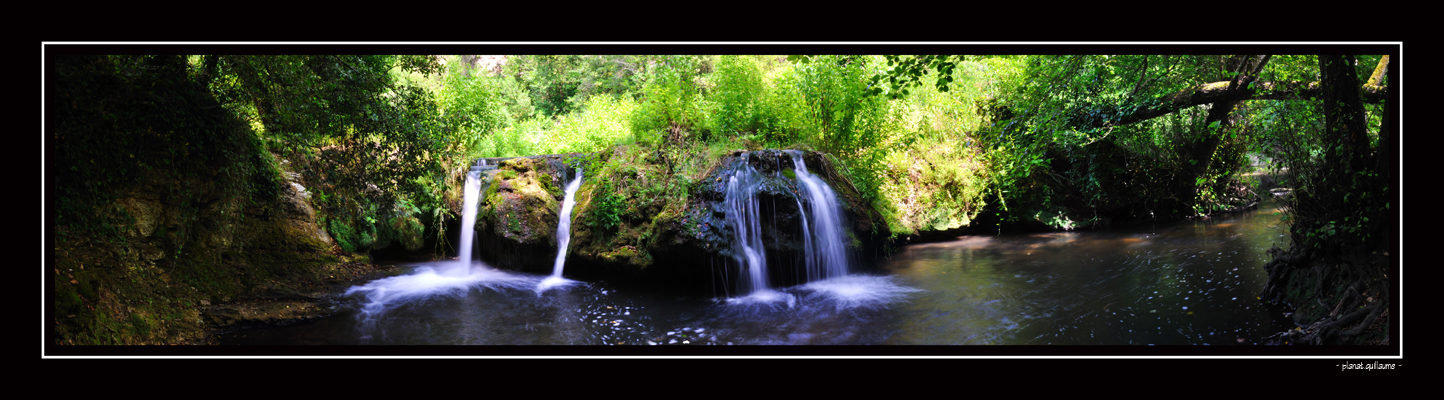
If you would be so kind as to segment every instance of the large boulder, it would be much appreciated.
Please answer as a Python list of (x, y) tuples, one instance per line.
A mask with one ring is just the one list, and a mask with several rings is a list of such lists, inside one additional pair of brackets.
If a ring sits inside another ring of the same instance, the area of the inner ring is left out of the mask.
[(559, 167), (546, 158), (514, 158), (502, 162), (494, 172), (489, 173), (489, 182), (485, 184), (477, 207), (476, 234), (478, 243), (474, 250), (482, 259), (502, 267), (537, 272), (550, 270), (557, 248), (556, 227), (558, 223), (562, 197), (558, 175), (563, 172), (564, 165)]
[[(836, 194), (845, 225), (844, 237), (855, 268), (867, 267), (880, 253), (889, 233), (882, 217), (822, 152), (771, 150), (730, 152), (698, 178), (692, 178), (687, 190), (661, 191), (681, 194), (665, 195), (639, 188), (654, 187), (637, 182), (655, 182), (665, 169), (650, 162), (655, 158), (625, 154), (623, 149), (593, 156), (593, 162), (631, 162), (639, 165), (601, 169), (618, 176), (595, 176), (587, 173), (576, 199), (565, 275), (587, 279), (660, 280), (674, 286), (703, 290), (719, 280), (734, 259), (734, 228), (728, 223), (727, 182), (740, 168), (751, 167), (760, 181), (755, 192), (762, 217), (762, 237), (774, 286), (797, 284), (804, 253), (803, 213), (799, 207), (808, 203), (801, 197), (792, 155), (800, 154), (809, 172), (826, 182)], [(550, 273), (558, 250), (556, 232), (565, 185), (580, 157), (546, 156), (503, 160), (491, 177), (478, 207), (476, 252), (481, 259), (501, 268), (544, 273)], [(597, 214), (609, 212), (622, 212), (609, 224)], [(602, 205), (618, 198), (624, 199), (622, 204)]]

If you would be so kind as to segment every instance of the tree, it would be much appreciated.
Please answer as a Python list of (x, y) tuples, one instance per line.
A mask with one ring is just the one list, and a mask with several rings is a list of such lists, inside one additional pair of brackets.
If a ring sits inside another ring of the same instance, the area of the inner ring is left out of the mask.
[[(1074, 152), (1077, 147), (1124, 140), (1111, 135), (1115, 130), (1188, 110), (1205, 109), (1204, 126), (1198, 134), (1176, 137), (1167, 147), (1187, 164), (1171, 175), (1172, 197), (1185, 208), (1193, 206), (1205, 192), (1219, 190), (1237, 163), (1234, 159), (1248, 142), (1247, 134), (1264, 121), (1249, 120), (1248, 104), (1258, 100), (1303, 101), (1324, 95), (1321, 82), (1300, 80), (1295, 56), (1277, 70), (1291, 70), (1287, 74), (1271, 70), (1270, 55), (1242, 55), (1234, 56), (1039, 56), (1026, 59), (1027, 81), (1021, 83), (1004, 98), (990, 101), (994, 122), (1014, 131), (1011, 148), (1027, 150), (1045, 142), (1064, 146), (1057, 151)], [(1375, 79), (1361, 87), (1360, 102), (1383, 102), (1385, 88)], [(1222, 146), (1227, 146), (1227, 165), (1217, 166)], [(1388, 60), (1383, 57), (1375, 75), (1382, 75)], [(1010, 163), (1039, 164), (1045, 160), (1029, 159)], [(1367, 141), (1367, 134), (1354, 139)], [(1211, 82), (1189, 84), (1203, 79)]]
[[(1392, 203), (1397, 132), (1391, 130), (1394, 85), (1390, 56), (1379, 57), (1376, 63), (1359, 63), (1360, 56), (1196, 56), (1157, 58), (1150, 56), (1094, 56), (1030, 57), (1026, 81), (987, 108), (1001, 127), (983, 136), (992, 138), (1007, 165), (1022, 165), (1026, 182), (1049, 184), (1051, 176), (1064, 187), (1084, 191), (1093, 180), (1112, 173), (1137, 178), (1135, 170), (1152, 168), (1145, 163), (1128, 162), (1120, 169), (1118, 159), (1167, 160), (1154, 154), (1117, 151), (1114, 143), (1137, 142), (1136, 135), (1147, 134), (1168, 140), (1165, 149), (1190, 161), (1170, 168), (1152, 181), (1133, 179), (1130, 185), (1170, 185), (1179, 202), (1196, 204), (1232, 176), (1245, 144), (1270, 153), (1293, 174), (1294, 199), (1290, 204), (1292, 243), (1288, 251), (1274, 249), (1264, 299), (1290, 302), (1296, 307), (1295, 320), (1308, 327), (1299, 339), (1315, 343), (1371, 343), (1385, 339), (1374, 326), (1388, 317), (1388, 255), (1397, 245), (1389, 234), (1398, 229)], [(1169, 136), (1134, 127), (1151, 125), (1165, 116), (1202, 113), (1202, 124), (1183, 135)], [(1383, 118), (1369, 122), (1368, 104), (1383, 104)], [(1021, 192), (1038, 191), (1038, 185), (1018, 185)], [(1362, 84), (1357, 76), (1373, 71)], [(1097, 191), (1113, 194), (1113, 187)]]
[(441, 117), (429, 90), (398, 84), (389, 72), (395, 68), (427, 74), (439, 72), (441, 64), (432, 56), (345, 55), (288, 55), (276, 56), (214, 55), (202, 57), (198, 79), (208, 84), (213, 94), (227, 107), (256, 122), (261, 128), (259, 133), (273, 151), (296, 163), (314, 163), (302, 169), (308, 181), (320, 183), (332, 194), (321, 198), (318, 205), (340, 219), (364, 219), (388, 213), (401, 198), (430, 199), (424, 180), (441, 176), (441, 161), (453, 155), (444, 145), (454, 140), (454, 130)]
[(931, 72), (936, 71), (937, 77), (934, 83), (939, 91), (947, 92), (954, 79), (953, 72), (958, 64), (965, 60), (964, 56), (956, 55), (922, 55), (910, 56), (889, 55), (885, 56), (889, 68), (887, 72), (874, 75), (869, 84), (872, 95), (886, 95), (894, 100), (904, 97), (914, 87), (920, 84), (922, 78)]
[[(1318, 60), (1322, 83), (1322, 106), (1325, 121), (1322, 136), (1322, 154), (1316, 162), (1294, 162), (1303, 172), (1293, 203), (1292, 244), (1286, 253), (1276, 248), (1269, 251), (1275, 257), (1266, 266), (1270, 279), (1262, 295), (1266, 299), (1292, 302), (1297, 308), (1295, 320), (1309, 327), (1298, 333), (1300, 341), (1312, 343), (1361, 343), (1387, 340), (1386, 331), (1373, 330), (1376, 321), (1386, 316), (1391, 303), (1387, 274), (1390, 233), (1398, 225), (1390, 209), (1392, 166), (1376, 162), (1377, 157), (1392, 159), (1390, 148), (1371, 148), (1353, 56), (1321, 55)], [(1388, 58), (1383, 58), (1366, 86), (1377, 86), (1389, 76)], [(1394, 137), (1387, 112), (1379, 133), (1381, 145), (1391, 144)], [(1385, 96), (1386, 111), (1392, 101)]]

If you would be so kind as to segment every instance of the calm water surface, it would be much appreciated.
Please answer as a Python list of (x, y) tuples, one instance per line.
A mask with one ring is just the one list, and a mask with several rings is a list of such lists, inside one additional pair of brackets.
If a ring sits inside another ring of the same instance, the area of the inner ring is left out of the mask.
[(1272, 208), (1222, 218), (1188, 222), (1126, 225), (1100, 231), (994, 236), (964, 236), (955, 241), (910, 245), (872, 274), (859, 274), (731, 299), (651, 293), (598, 282), (574, 282), (537, 293), (544, 277), (501, 271), (479, 263), (463, 266), (453, 262), (417, 264), (409, 275), (380, 280), (352, 290), (345, 311), (329, 318), (282, 327), (239, 331), (222, 337), (222, 344), (304, 345), (421, 344), (446, 345), (763, 345), (776, 344), (873, 345), (1256, 345), (1293, 326), (1282, 307), (1262, 303), (1257, 297), (1265, 282), (1266, 249), (1287, 239)]

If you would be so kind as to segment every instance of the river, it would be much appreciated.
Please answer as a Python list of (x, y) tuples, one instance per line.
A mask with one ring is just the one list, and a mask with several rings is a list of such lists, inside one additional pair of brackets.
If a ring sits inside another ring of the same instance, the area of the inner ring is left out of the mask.
[[(544, 277), (492, 269), (478, 262), (468, 271), (446, 271), (456, 262), (413, 265), (412, 274), (374, 283), (348, 298), (345, 310), (331, 317), (280, 327), (243, 330), (222, 336), (221, 344), (282, 346), (381, 345), (502, 345), (506, 347), (428, 348), (429, 352), (477, 354), (576, 353), (542, 345), (624, 345), (603, 354), (652, 353), (651, 349), (672, 346), (671, 352), (718, 351), (674, 346), (742, 346), (735, 349), (764, 349), (752, 345), (898, 345), (867, 347), (867, 353), (1000, 349), (1005, 354), (1014, 348), (970, 345), (1039, 345), (1051, 349), (1055, 345), (1145, 346), (1150, 345), (1249, 346), (1271, 344), (1269, 337), (1293, 327), (1284, 307), (1265, 303), (1256, 298), (1267, 279), (1263, 267), (1270, 245), (1286, 245), (1286, 226), (1280, 223), (1275, 208), (1262, 209), (1201, 221), (1119, 224), (1104, 230), (1034, 234), (964, 236), (952, 241), (908, 245), (871, 273), (858, 273), (751, 297), (728, 299), (657, 292), (599, 282), (586, 282), (538, 293), (534, 288)], [(761, 353), (853, 353), (861, 347), (768, 347)], [(344, 352), (368, 353), (370, 347), (354, 347)]]

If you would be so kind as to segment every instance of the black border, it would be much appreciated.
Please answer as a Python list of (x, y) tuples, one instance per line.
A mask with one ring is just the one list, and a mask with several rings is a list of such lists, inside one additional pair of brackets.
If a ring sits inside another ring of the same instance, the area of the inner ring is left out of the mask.
[[(436, 346), (50, 346), (47, 339), (53, 336), (53, 324), (46, 324), (53, 295), (43, 276), (42, 269), (42, 357), (111, 358), (201, 358), (224, 357), (267, 358), (392, 357), (409, 358), (456, 357), (675, 358), (809, 358), (813, 357), (900, 358), (985, 358), (988, 362), (1067, 358), (1102, 360), (1207, 360), (1266, 360), (1337, 366), (1341, 359), (1350, 362), (1402, 363), (1402, 287), (1393, 288), (1396, 300), (1391, 342), (1388, 346), (892, 346), (702, 346), (680, 347), (504, 346), (484, 347)], [(1402, 40), (1389, 43), (1213, 43), (1191, 42), (1161, 43), (960, 43), (790, 42), (696, 43), (674, 42), (459, 43), (439, 42), (413, 43), (382, 42), (360, 43), (335, 42), (317, 43), (285, 42), (251, 43), (126, 43), (122, 42), (42, 43), (44, 70), (53, 72), (51, 57), (63, 54), (409, 54), (883, 54), (1220, 54), (1268, 52), (1286, 54), (1391, 54), (1394, 82), (1402, 82)], [(45, 250), (54, 248), (53, 215), (43, 212)], [(43, 207), (49, 206), (51, 187), (42, 170)], [(42, 98), (53, 89), (54, 73), (46, 73)], [(53, 264), (53, 253), (43, 253), (46, 267)], [(44, 143), (48, 132), (42, 132), (42, 145), (47, 153), (54, 150)], [(1395, 119), (1396, 132), (1402, 132), (1402, 118)], [(1402, 97), (1401, 91), (1395, 91), (1395, 105)], [(1401, 264), (1396, 260), (1395, 273), (1400, 273)], [(53, 166), (46, 160), (46, 172)]]

